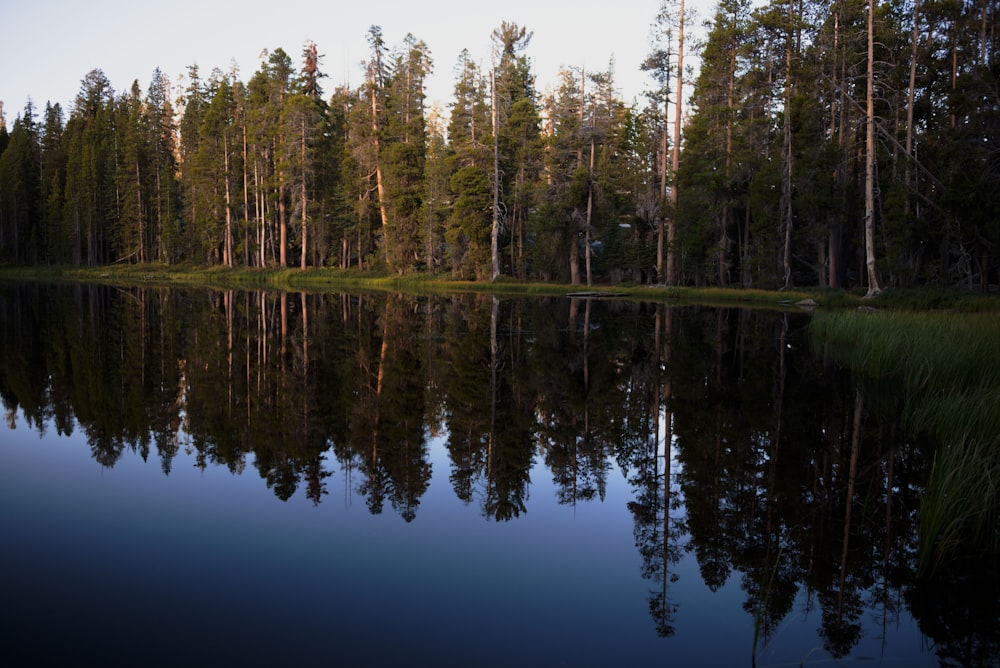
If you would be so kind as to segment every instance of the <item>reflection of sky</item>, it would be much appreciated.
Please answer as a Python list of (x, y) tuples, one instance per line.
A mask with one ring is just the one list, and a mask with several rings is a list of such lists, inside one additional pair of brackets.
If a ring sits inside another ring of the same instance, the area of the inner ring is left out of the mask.
[[(344, 474), (335, 460), (326, 461), (328, 494), (317, 508), (299, 491), (288, 502), (277, 500), (248, 460), (242, 477), (216, 465), (200, 471), (181, 449), (169, 478), (162, 474), (154, 447), (147, 463), (130, 451), (110, 470), (94, 462), (82, 433), (60, 439), (51, 428), (43, 440), (20, 420), (15, 432), (0, 426), (0, 585), (6, 610), (18, 613), (2, 634), (12, 640), (13, 653), (43, 664), (50, 653), (115, 662), (157, 663), (328, 664), (471, 666), (750, 665), (754, 622), (744, 610), (738, 572), (715, 594), (702, 584), (694, 558), (688, 554), (671, 570), (680, 576), (667, 592), (676, 606), (674, 638), (657, 638), (648, 609), (648, 593), (657, 584), (642, 579), (627, 505), (631, 492), (620, 469), (610, 468), (606, 500), (559, 506), (549, 471), (536, 462), (524, 515), (506, 524), (484, 520), (478, 498), (466, 507), (453, 493), (448, 478), (450, 464), (442, 437), (429, 442), (433, 478), (412, 523), (407, 524), (387, 505), (382, 515), (371, 516), (361, 496), (348, 497)], [(758, 652), (758, 665), (812, 665), (823, 660), (819, 613), (805, 617), (802, 595), (770, 646)], [(909, 620), (887, 631), (890, 655), (908, 657), (907, 665), (932, 664)], [(854, 656), (880, 658), (881, 630), (873, 625)]]

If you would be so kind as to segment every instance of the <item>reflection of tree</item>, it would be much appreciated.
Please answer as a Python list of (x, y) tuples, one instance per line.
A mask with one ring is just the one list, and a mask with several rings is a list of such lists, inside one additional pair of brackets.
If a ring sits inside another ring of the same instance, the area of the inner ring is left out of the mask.
[[(617, 435), (608, 429), (615, 422), (607, 410), (622, 403), (622, 389), (616, 381), (613, 362), (617, 357), (609, 342), (604, 340), (608, 330), (593, 314), (594, 302), (590, 299), (583, 300), (583, 316), (579, 314), (581, 299), (572, 299), (569, 304), (568, 328), (552, 330), (553, 340), (545, 340), (541, 349), (545, 357), (551, 360), (545, 374), (538, 374), (539, 391), (539, 437), (545, 452), (545, 460), (552, 473), (560, 503), (574, 505), (578, 502), (604, 498), (610, 455)], [(553, 362), (562, 359), (564, 367), (555, 366)]]
[[(658, 635), (665, 637), (673, 635), (676, 606), (669, 597), (669, 583), (678, 577), (670, 574), (670, 566), (680, 560), (679, 540), (684, 531), (682, 523), (671, 521), (671, 511), (679, 505), (672, 493), (671, 469), (673, 432), (673, 367), (673, 309), (658, 307), (655, 316), (653, 349), (641, 358), (634, 358), (633, 367), (637, 372), (630, 396), (639, 410), (631, 431), (637, 435), (627, 448), (630, 452), (631, 483), (636, 490), (634, 500), (628, 504), (633, 515), (636, 546), (642, 558), (642, 577), (657, 584), (650, 592), (649, 609)], [(662, 423), (665, 434), (659, 435)]]
[(110, 467), (130, 452), (146, 458), (155, 450), (166, 475), (182, 447), (202, 466), (222, 466), (238, 474), (249, 464), (280, 499), (300, 491), (315, 504), (325, 499), (334, 463), (343, 471), (345, 494), (360, 492), (373, 513), (389, 505), (406, 520), (413, 519), (430, 480), (426, 434), (445, 433), (454, 493), (493, 520), (511, 520), (525, 512), (535, 454), (547, 467), (560, 502), (572, 504), (601, 499), (612, 461), (624, 470), (635, 492), (629, 507), (657, 633), (671, 635), (678, 612), (669, 587), (683, 549), (694, 554), (706, 585), (717, 590), (738, 572), (746, 595), (745, 610), (758, 621), (765, 643), (792, 610), (799, 590), (807, 593), (803, 614), (817, 614), (827, 652), (844, 657), (856, 645), (866, 614), (889, 626), (907, 605), (948, 665), (985, 664), (998, 652), (997, 577), (989, 564), (959, 562), (932, 580), (915, 580), (917, 507), (934, 445), (927, 434), (907, 434), (903, 399), (876, 379), (857, 384), (803, 344), (800, 316), (743, 310), (692, 309), (596, 300), (501, 300), (484, 296), (407, 297), (2, 284), (0, 290), (0, 395), (9, 421), (20, 411), (31, 428), (82, 433), (99, 463)]
[(383, 338), (381, 346), (376, 391), (377, 404), (376, 409), (377, 422), (373, 448), (379, 461), (376, 465), (384, 470), (384, 481), (387, 485), (386, 493), (394, 509), (408, 522), (415, 517), (420, 498), (428, 488), (431, 472), (425, 440), (423, 377), (424, 373), (419, 348), (411, 344), (422, 339), (421, 321), (413, 316), (415, 304), (408, 298), (401, 296), (390, 296), (386, 301)]
[(918, 580), (906, 590), (906, 599), (921, 629), (933, 642), (940, 665), (948, 667), (995, 667), (1000, 656), (1000, 569), (992, 558), (966, 557), (952, 561), (928, 578)]
[(517, 323), (520, 313), (513, 305), (489, 298), (477, 300), (471, 304), (452, 303), (446, 315), (445, 338), (451, 356), (445, 394), (449, 439), (447, 445), (452, 462), (451, 480), (457, 496), (467, 504), (480, 495), (484, 515), (499, 521), (511, 520), (524, 512), (533, 457), (533, 438), (531, 430), (533, 408), (524, 391), (520, 338), (524, 335)]

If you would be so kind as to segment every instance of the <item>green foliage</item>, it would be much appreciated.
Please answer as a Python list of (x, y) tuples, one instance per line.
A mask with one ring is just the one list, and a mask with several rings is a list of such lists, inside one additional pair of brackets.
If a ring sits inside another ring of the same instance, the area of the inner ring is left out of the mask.
[[(864, 284), (866, 2), (842, 0), (827, 5), (722, 1), (713, 11), (693, 88), (673, 92), (678, 18), (671, 3), (664, 3), (654, 21), (654, 47), (643, 68), (652, 78), (646, 106), (627, 107), (617, 90), (613, 63), (604, 71), (567, 66), (544, 99), (539, 93), (529, 54), (533, 34), (522, 25), (504, 22), (489, 35), (495, 56), (487, 72), (465, 51), (458, 57), (448, 118), (426, 107), (425, 82), (433, 67), (429, 45), (409, 34), (394, 48), (376, 25), (368, 33), (372, 54), (361, 86), (339, 86), (324, 100), (322, 57), (313, 42), (304, 46), (299, 67), (281, 47), (265, 53), (249, 81), (216, 69), (206, 78), (192, 65), (176, 108), (164, 73), (155, 70), (145, 97), (137, 82), (118, 94), (100, 69), (87, 73), (67, 118), (56, 104), (39, 121), (30, 105), (0, 140), (0, 257), (9, 263), (103, 265), (119, 262), (183, 262), (254, 266), (341, 266), (406, 273), (447, 269), (456, 276), (483, 276), (489, 268), (483, 228), (497, 224), (501, 273), (523, 279), (588, 280), (609, 283), (655, 281), (658, 229), (676, 222), (675, 256), (680, 284), (776, 288), (785, 285), (786, 231), (792, 284), (851, 289)], [(875, 214), (877, 271), (888, 288), (963, 286), (986, 293), (997, 285), (1000, 232), (1000, 166), (991, 149), (1000, 141), (994, 18), (969, 2), (921, 4), (877, 2), (875, 26)], [(669, 134), (674, 98), (684, 102), (684, 135), (676, 184), (671, 182)], [(675, 188), (680, 195), (674, 211), (664, 195)]]

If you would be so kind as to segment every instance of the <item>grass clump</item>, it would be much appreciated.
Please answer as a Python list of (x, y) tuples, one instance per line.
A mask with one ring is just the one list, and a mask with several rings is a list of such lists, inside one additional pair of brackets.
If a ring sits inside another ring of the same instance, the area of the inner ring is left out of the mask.
[(906, 425), (913, 431), (930, 433), (939, 443), (921, 503), (920, 520), (920, 570), (927, 574), (946, 561), (961, 555), (1000, 554), (1000, 313), (935, 313), (903, 311), (877, 312), (843, 311), (816, 315), (811, 325), (815, 339), (834, 358), (865, 377), (890, 381), (903, 389)]

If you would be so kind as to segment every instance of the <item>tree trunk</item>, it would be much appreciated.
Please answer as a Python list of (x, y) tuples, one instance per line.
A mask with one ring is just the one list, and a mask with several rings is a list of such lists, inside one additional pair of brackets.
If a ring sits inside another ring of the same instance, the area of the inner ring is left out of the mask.
[(287, 267), (287, 222), (285, 196), (285, 184), (283, 174), (279, 174), (278, 204), (279, 222), (279, 263), (281, 267)]
[[(729, 77), (727, 95), (725, 175), (727, 190), (732, 179), (732, 166), (733, 140), (732, 133), (735, 86), (736, 50), (735, 45), (730, 43), (730, 60), (728, 72)], [(719, 285), (725, 287), (728, 283), (728, 273), (727, 269), (728, 259), (727, 253), (729, 244), (728, 231), (731, 203), (728, 197), (724, 200), (720, 221), (718, 254), (719, 272)]]
[(670, 198), (672, 212), (668, 220), (666, 246), (666, 285), (676, 285), (675, 267), (676, 263), (675, 241), (676, 237), (676, 222), (678, 207), (678, 181), (677, 177), (679, 168), (682, 113), (683, 87), (684, 14), (685, 8), (684, 0), (680, 0), (678, 19), (678, 43), (675, 112), (675, 119), (673, 132), (672, 163), (672, 180)]
[(499, 144), (498, 140), (499, 120), (496, 89), (496, 72), (495, 67), (491, 72), (491, 94), (493, 141), (493, 189), (491, 239), (491, 255), (492, 269), (491, 280), (495, 281), (500, 275), (499, 252), (499, 229), (500, 221), (499, 198), (499, 181), (500, 177), (499, 162)]
[(881, 292), (876, 267), (874, 229), (875, 202), (874, 187), (874, 131), (874, 18), (875, 0), (868, 0), (867, 53), (866, 102), (866, 158), (865, 191), (865, 245), (868, 286), (866, 297), (873, 297)]
[(377, 196), (378, 194), (380, 219), (383, 227), (383, 240), (386, 250), (386, 258), (388, 262), (389, 234), (389, 226), (385, 200), (385, 192), (381, 167), (377, 96), (376, 91), (376, 78), (374, 64), (371, 68), (370, 92), (372, 121), (372, 135)]
[[(657, 224), (657, 240), (656, 263), (657, 283), (665, 283), (664, 271), (665, 233), (664, 217), (662, 210), (663, 204), (667, 197), (667, 159), (668, 139), (667, 116), (668, 103), (665, 96), (663, 123), (661, 138), (661, 145), (659, 153), (659, 175), (660, 179), (656, 214)], [(667, 96), (670, 91), (666, 91)]]
[(135, 171), (137, 194), (138, 230), (138, 246), (137, 250), (139, 263), (143, 263), (146, 261), (145, 246), (145, 230), (144, 221), (140, 167), (138, 158), (135, 165)]
[(230, 165), (227, 133), (223, 132), (224, 168), (224, 182), (225, 216), (224, 257), (223, 262), (225, 266), (233, 267), (232, 246), (232, 212), (230, 186)]
[(306, 267), (307, 251), (307, 194), (306, 179), (307, 175), (306, 154), (306, 124), (305, 113), (303, 113), (300, 122), (300, 144), (301, 178), (300, 194), (301, 200), (301, 241), (300, 268), (304, 270)]
[(247, 143), (247, 129), (244, 115), (244, 120), (242, 128), (243, 154), (243, 174), (244, 236), (244, 263), (248, 268), (250, 265), (250, 231), (249, 208), (249, 198), (248, 175), (247, 158), (248, 154)]
[(793, 38), (794, 2), (788, 1), (788, 31), (785, 54), (786, 75), (783, 120), (783, 175), (781, 216), (784, 224), (784, 238), (782, 262), (783, 280), (783, 289), (790, 289), (792, 285), (791, 250), (793, 219), (793, 141), (791, 111), (793, 92), (792, 64), (794, 43)]
[(590, 156), (588, 180), (588, 195), (585, 226), (585, 258), (586, 280), (588, 286), (592, 286), (592, 263), (591, 232), (593, 201), (593, 188), (595, 149), (595, 141), (592, 133), (590, 147)]
[(911, 181), (911, 168), (914, 127), (914, 112), (916, 77), (918, 50), (920, 0), (914, 0), (911, 54), (907, 100), (906, 132), (904, 182), (906, 189), (904, 204), (904, 215), (908, 215), (910, 211), (910, 201), (911, 195), (914, 191), (914, 185)]

